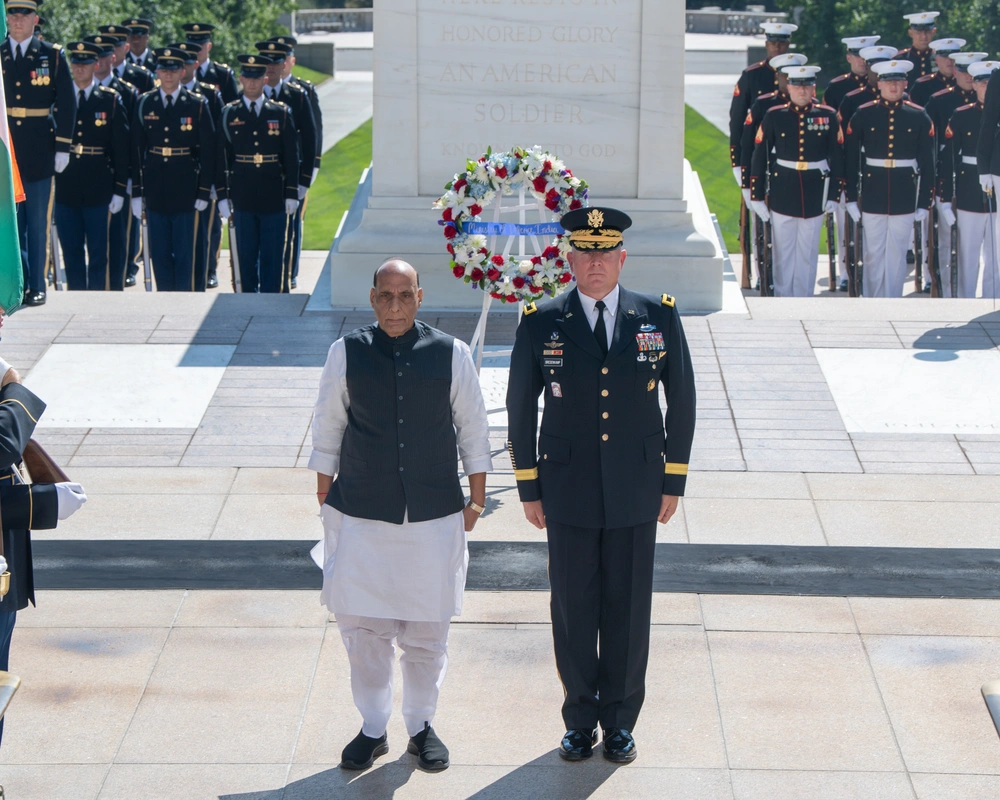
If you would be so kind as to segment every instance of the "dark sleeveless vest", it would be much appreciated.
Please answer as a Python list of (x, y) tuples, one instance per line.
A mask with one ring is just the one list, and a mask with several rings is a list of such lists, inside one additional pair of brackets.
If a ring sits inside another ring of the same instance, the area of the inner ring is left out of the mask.
[(403, 524), (404, 512), (411, 523), (436, 519), (461, 511), (465, 502), (458, 475), (457, 443), (450, 400), (454, 338), (418, 321), (410, 331), (394, 340), (374, 324), (354, 331), (344, 337), (347, 362), (346, 376), (350, 403), (340, 458), (340, 471), (325, 501), (348, 516)]

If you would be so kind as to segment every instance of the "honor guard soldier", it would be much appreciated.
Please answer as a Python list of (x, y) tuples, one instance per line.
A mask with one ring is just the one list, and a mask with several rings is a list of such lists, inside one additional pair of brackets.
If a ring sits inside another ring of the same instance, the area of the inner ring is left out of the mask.
[[(944, 132), (955, 110), (960, 107), (976, 102), (976, 95), (968, 68), (971, 63), (978, 62), (986, 58), (987, 53), (963, 52), (952, 52), (948, 59), (953, 65), (954, 83), (932, 95), (926, 104), (925, 109), (934, 126), (936, 141), (935, 151), (939, 170), (945, 147)], [(929, 234), (932, 224), (935, 231), (934, 242), (937, 248), (938, 265), (942, 270), (949, 264), (951, 248), (951, 225), (937, 224), (943, 198), (935, 197), (935, 217), (926, 227), (925, 235)], [(951, 297), (951, 280), (947, 278), (942, 280), (940, 288), (942, 297)], [(925, 238), (924, 245), (925, 258), (929, 264), (933, 255), (931, 246)], [(929, 267), (925, 273), (929, 278), (931, 273)]]
[(144, 204), (148, 222), (150, 253), (158, 291), (193, 291), (195, 286), (194, 265), (197, 213), (207, 208), (214, 174), (215, 156), (215, 135), (207, 100), (180, 87), (184, 58), (179, 50), (167, 47), (155, 52), (160, 87), (141, 96), (131, 128), (132, 172), (132, 214), (141, 220)]
[(765, 34), (766, 59), (748, 66), (742, 73), (734, 89), (730, 110), (730, 146), (731, 166), (738, 185), (742, 186), (742, 159), (741, 147), (743, 127), (748, 112), (759, 95), (778, 91), (778, 82), (776, 70), (770, 65), (770, 60), (777, 56), (787, 53), (790, 46), (790, 36), (798, 28), (795, 24), (766, 22), (761, 24)]
[(933, 72), (934, 64), (934, 55), (929, 44), (934, 40), (937, 32), (936, 19), (940, 13), (936, 11), (909, 13), (902, 16), (909, 21), (908, 33), (912, 42), (911, 47), (903, 49), (896, 55), (899, 60), (907, 60), (914, 64), (914, 68), (907, 80), (907, 91), (911, 90), (918, 79)]
[(1000, 297), (1000, 283), (994, 226), (996, 195), (985, 193), (980, 186), (976, 155), (982, 123), (985, 96), (990, 77), (1000, 66), (1000, 61), (981, 61), (969, 65), (968, 71), (973, 81), (977, 97), (976, 102), (961, 107), (954, 112), (944, 134), (945, 147), (939, 172), (939, 196), (942, 200), (939, 210), (942, 226), (957, 226), (957, 297), (975, 298), (979, 280), (980, 260), (983, 262), (983, 297), (992, 298)]
[(911, 62), (896, 59), (876, 64), (871, 68), (879, 75), (879, 99), (863, 106), (852, 117), (846, 132), (847, 211), (855, 221), (863, 224), (864, 259), (863, 294), (867, 297), (900, 297), (907, 274), (906, 254), (915, 222), (927, 223), (935, 180), (935, 134), (933, 125), (923, 108), (903, 99), (908, 72), (914, 68)]
[(182, 27), (187, 42), (198, 45), (199, 49), (197, 56), (197, 80), (203, 83), (210, 84), (217, 88), (225, 105), (233, 101), (239, 96), (239, 89), (234, 72), (228, 65), (220, 62), (212, 61), (209, 57), (213, 46), (212, 37), (216, 26), (203, 22), (185, 23)]
[[(851, 69), (848, 73), (841, 74), (830, 81), (823, 94), (823, 103), (838, 110), (838, 120), (841, 103), (848, 93), (868, 86), (868, 62), (859, 54), (862, 49), (875, 46), (881, 37), (877, 35), (871, 36), (848, 37), (841, 40), (847, 47), (846, 59)], [(839, 277), (839, 291), (848, 291), (848, 280), (846, 268), (846, 249), (844, 245), (845, 219), (845, 208), (842, 196), (834, 212), (836, 228), (841, 246), (836, 250), (837, 273)], [(842, 129), (844, 124), (841, 120)]]
[(865, 86), (847, 93), (838, 108), (838, 116), (842, 126), (846, 127), (854, 113), (863, 105), (878, 99), (878, 74), (871, 68), (876, 64), (893, 59), (897, 49), (882, 45), (877, 45), (867, 48), (863, 48), (860, 52), (861, 57), (865, 59), (868, 70), (868, 78)]
[(931, 96), (940, 91), (954, 85), (954, 71), (955, 65), (950, 56), (960, 51), (966, 44), (966, 40), (957, 38), (935, 40), (930, 43), (930, 48), (934, 54), (934, 58), (937, 71), (923, 76), (916, 80), (909, 92), (909, 99), (917, 104), (925, 107)]
[[(114, 60), (114, 48), (117, 43), (117, 37), (111, 34), (99, 34), (94, 36), (85, 37), (83, 41), (94, 45), (100, 49), (94, 76), (100, 85), (117, 92), (126, 112), (125, 116), (126, 122), (130, 125), (140, 93), (134, 86), (119, 78), (113, 68)], [(109, 238), (108, 255), (109, 263), (110, 287), (113, 291), (125, 288), (115, 277), (121, 272), (124, 281), (127, 274), (127, 265), (131, 263), (136, 253), (129, 250), (129, 245), (133, 218), (129, 208), (125, 206), (111, 216), (108, 234)], [(130, 193), (131, 187), (128, 181), (126, 196)]]
[(33, 33), (34, 37), (41, 41), (45, 41), (43, 30), (42, 30), (45, 25), (47, 25), (47, 20), (44, 18), (39, 16), (37, 24), (34, 27)]
[(816, 282), (820, 233), (824, 214), (833, 212), (841, 192), (844, 138), (834, 108), (814, 102), (818, 67), (810, 66), (783, 67), (788, 76), (790, 102), (772, 109), (766, 114), (756, 136), (751, 173), (751, 206), (763, 222), (771, 224), (774, 268), (774, 297), (804, 297), (813, 295)]
[(155, 88), (155, 76), (149, 69), (132, 63), (128, 58), (129, 47), (128, 43), (129, 35), (129, 29), (120, 25), (103, 25), (98, 27), (99, 34), (115, 38), (113, 69), (117, 77), (136, 87), (140, 95)]
[(834, 77), (827, 86), (824, 92), (823, 103), (838, 110), (841, 102), (848, 92), (867, 86), (868, 66), (866, 60), (860, 55), (860, 51), (864, 48), (875, 46), (881, 37), (877, 35), (869, 36), (851, 37), (840, 39), (847, 46), (846, 59), (850, 67), (850, 71)]
[[(208, 208), (198, 214), (195, 266), (195, 291), (204, 291), (208, 288), (217, 288), (218, 282), (216, 274), (218, 250), (221, 240), (221, 221), (216, 211), (217, 195), (213, 184)], [(216, 137), (220, 130), (222, 108), (224, 104), (218, 90), (214, 85), (198, 81), (196, 77), (197, 58), (200, 45), (188, 42), (170, 45), (184, 54), (184, 72), (181, 82), (182, 87), (193, 93), (199, 94), (207, 100)]]
[(129, 136), (126, 111), (117, 92), (99, 85), (94, 78), (96, 63), (100, 54), (99, 45), (83, 42), (73, 42), (68, 45), (69, 57), (77, 98), (77, 119), (67, 168), (55, 178), (55, 219), (65, 265), (68, 290), (124, 290), (124, 261), (115, 264), (113, 272), (109, 263), (109, 233), (112, 216), (122, 211), (127, 190)]
[(263, 93), (268, 57), (259, 55), (239, 55), (243, 96), (223, 109), (217, 164), (219, 172), (216, 182), (219, 198), (219, 215), (228, 218), (232, 215), (235, 225), (235, 240), (230, 243), (236, 250), (244, 292), (289, 292), (290, 277), (284, 257), (291, 221), (298, 207), (299, 166), (298, 157), (298, 138), (288, 105), (264, 98)]
[[(597, 740), (597, 726), (603, 727), (603, 756), (614, 762), (630, 762), (638, 755), (633, 732), (642, 704), (649, 645), (651, 595), (657, 521), (667, 523), (684, 491), (695, 422), (695, 383), (690, 355), (674, 297), (655, 298), (630, 291), (617, 284), (626, 257), (622, 233), (632, 222), (626, 214), (613, 209), (592, 207), (571, 211), (561, 218), (572, 248), (568, 258), (577, 287), (539, 306), (528, 304), (520, 322), (512, 354), (507, 399), (510, 450), (518, 492), (529, 522), (547, 530), (552, 623), (556, 664), (565, 692), (562, 714), (567, 730), (558, 752), (564, 760), (588, 759)], [(668, 406), (664, 420), (657, 394), (662, 387)], [(538, 398), (544, 393), (544, 411), (538, 436)]]
[(148, 45), (152, 22), (143, 18), (132, 18), (122, 21), (122, 25), (128, 28), (129, 35), (128, 40), (129, 47), (128, 58), (129, 62), (136, 66), (142, 67), (155, 74), (157, 68), (154, 51)]
[(68, 164), (76, 111), (72, 77), (61, 46), (40, 41), (32, 35), (38, 17), (36, 0), (11, 0), (6, 4), (8, 35), (0, 45), (0, 53), (9, 128), (26, 199), (17, 205), (17, 218), (25, 286), (24, 303), (32, 306), (45, 304), (49, 249), (51, 201), (53, 174), (63, 171)]
[[(290, 276), (297, 275), (301, 243), (302, 219), (302, 203), (315, 174), (316, 154), (321, 145), (317, 138), (315, 123), (308, 98), (303, 90), (282, 79), (284, 64), (292, 47), (272, 41), (265, 41), (254, 44), (260, 53), (269, 57), (272, 63), (267, 66), (267, 81), (264, 94), (270, 99), (284, 103), (290, 107), (298, 136), (298, 148), (300, 163), (300, 174), (298, 188), (298, 198), (300, 204), (292, 221), (285, 257)], [(292, 278), (290, 287), (295, 288), (297, 282)]]

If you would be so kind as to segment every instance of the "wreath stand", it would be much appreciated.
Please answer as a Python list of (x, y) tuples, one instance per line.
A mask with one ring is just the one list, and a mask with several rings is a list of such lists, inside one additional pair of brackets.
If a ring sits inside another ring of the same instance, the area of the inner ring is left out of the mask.
[[(522, 227), (527, 224), (526, 216), (529, 210), (534, 209), (538, 210), (541, 223), (547, 223), (549, 212), (542, 201), (526, 202), (526, 192), (524, 181), (520, 182), (517, 205), (503, 206), (503, 192), (497, 192), (493, 206), (493, 223), (500, 223), (501, 214), (518, 212), (518, 223), (514, 226), (518, 231), (509, 233), (502, 254), (505, 260), (509, 257), (515, 237), (518, 241), (517, 259), (521, 261), (534, 256), (542, 256), (543, 248), (536, 234), (524, 235)], [(475, 359), (477, 373), (481, 372), (482, 363), (485, 347), (485, 338), (489, 311), (493, 298), (489, 292), (484, 291), (483, 303), (481, 313), (469, 345)], [(495, 230), (490, 234), (489, 249), (491, 253), (496, 253), (496, 243), (499, 233)], [(493, 352), (493, 356), (510, 356), (512, 349)], [(528, 254), (525, 249), (526, 241), (529, 237), (535, 252)], [(522, 300), (518, 305), (518, 323), (523, 313), (524, 304)]]

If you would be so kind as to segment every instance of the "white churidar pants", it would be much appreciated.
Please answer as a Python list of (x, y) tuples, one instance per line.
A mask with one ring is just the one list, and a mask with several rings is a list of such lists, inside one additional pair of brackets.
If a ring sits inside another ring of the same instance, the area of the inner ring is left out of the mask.
[(972, 298), (976, 297), (981, 259), (983, 266), (983, 297), (992, 298), (1000, 296), (1000, 277), (994, 245), (993, 214), (988, 214), (957, 210), (958, 243), (958, 298)]
[(413, 622), (337, 614), (337, 621), (350, 663), (353, 700), (363, 718), (362, 733), (375, 739), (384, 735), (392, 710), (395, 643), (403, 650), (400, 660), (403, 683), (402, 713), (409, 736), (414, 736), (433, 721), (440, 691), (447, 667), (447, 640), (450, 622)]
[(823, 215), (806, 219), (782, 215), (771, 211), (774, 269), (774, 297), (807, 297), (814, 295), (817, 275), (819, 241), (823, 220)]
[(906, 253), (912, 239), (914, 219), (914, 214), (892, 215), (882, 215), (862, 213), (864, 259), (863, 292), (864, 297), (901, 297), (908, 273)]

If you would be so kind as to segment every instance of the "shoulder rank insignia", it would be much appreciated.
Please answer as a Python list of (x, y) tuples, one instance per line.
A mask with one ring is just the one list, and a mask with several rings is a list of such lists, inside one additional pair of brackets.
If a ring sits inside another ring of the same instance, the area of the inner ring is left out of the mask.
[(675, 298), (674, 298), (668, 294), (664, 293), (661, 298), (661, 304), (673, 308), (675, 305)]
[(524, 307), (524, 315), (529, 315), (534, 313), (538, 310), (535, 302), (532, 302)]

